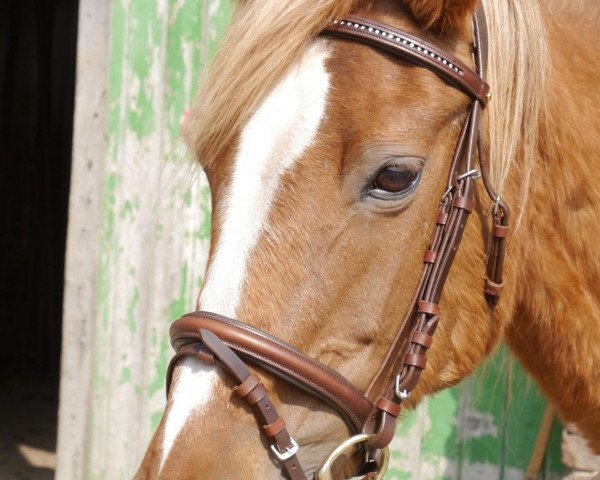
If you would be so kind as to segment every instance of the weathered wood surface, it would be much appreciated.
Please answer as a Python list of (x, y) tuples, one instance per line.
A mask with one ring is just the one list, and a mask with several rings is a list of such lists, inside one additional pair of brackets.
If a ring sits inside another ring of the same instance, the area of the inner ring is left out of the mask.
[(107, 82), (109, 31), (109, 3), (92, 0), (81, 0), (79, 5), (78, 36), (75, 107), (69, 211), (69, 221), (65, 273), (58, 444), (56, 479), (86, 479), (87, 465), (86, 455), (91, 401), (91, 381), (93, 354), (93, 333), (95, 328), (97, 299), (96, 276), (99, 253), (98, 230), (101, 220), (100, 209), (103, 175), (101, 166), (103, 159)]
[(60, 419), (58, 479), (128, 479), (139, 462), (151, 434), (159, 422), (164, 404), (164, 376), (170, 351), (167, 336), (169, 321), (193, 306), (205, 265), (209, 234), (209, 196), (204, 178), (186, 169), (181, 148), (177, 141), (180, 117), (193, 96), (201, 66), (209, 56), (230, 14), (230, 3), (196, 0), (140, 0), (104, 2), (81, 0), (77, 96), (65, 306)]
[[(171, 320), (193, 307), (201, 281), (208, 248), (210, 211), (208, 187), (201, 173), (191, 171), (178, 138), (181, 114), (191, 101), (201, 69), (211, 55), (231, 13), (232, 0), (115, 0), (111, 3), (81, 0), (77, 97), (66, 287), (57, 479), (130, 479), (161, 416), (164, 400), (164, 375), (170, 352), (166, 331)], [(476, 377), (429, 400), (403, 422), (394, 441), (389, 479), (522, 479), (545, 405), (517, 368), (511, 367), (502, 352)], [(543, 478), (558, 478), (562, 469), (559, 461), (560, 435), (554, 434)], [(514, 370), (511, 396), (507, 371)]]

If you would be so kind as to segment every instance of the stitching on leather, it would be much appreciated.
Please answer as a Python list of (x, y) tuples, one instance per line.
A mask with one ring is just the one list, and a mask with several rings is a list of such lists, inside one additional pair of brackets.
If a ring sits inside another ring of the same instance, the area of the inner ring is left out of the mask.
[[(477, 83), (477, 87), (475, 87), (465, 80), (461, 80), (461, 76), (456, 77), (452, 76), (455, 72), (449, 68), (446, 70), (443, 64), (441, 65), (426, 54), (417, 50), (407, 50), (407, 52), (411, 52), (420, 57), (427, 60), (442, 68), (439, 72), (444, 72), (454, 80), (462, 85), (469, 91), (474, 92), (476, 97), (482, 97), (482, 93), (485, 88), (485, 82), (480, 81), (478, 75), (460, 61), (456, 59), (448, 60), (448, 55), (432, 45), (427, 44), (427, 49), (448, 61), (454, 65), (461, 68), (464, 74), (462, 78), (467, 76), (473, 78)], [(403, 45), (390, 40), (386, 37), (382, 37), (367, 30), (357, 30), (353, 27), (338, 24), (331, 26), (332, 29), (343, 31), (352, 32), (354, 36), (364, 36), (369, 37), (387, 45), (402, 49)], [(394, 30), (388, 27), (378, 26), (376, 28), (393, 33), (397, 36), (404, 36), (420, 46), (424, 46), (423, 42), (408, 34)], [(358, 19), (355, 23), (362, 23)], [(369, 24), (363, 23), (366, 27)]]
[[(224, 343), (229, 346), (245, 352), (250, 355), (253, 355), (262, 359), (267, 363), (277, 365), (287, 372), (292, 373), (305, 380), (312, 385), (313, 385), (320, 391), (326, 393), (329, 397), (337, 399), (342, 404), (347, 406), (343, 399), (321, 386), (299, 372), (278, 362), (250, 349), (233, 342), (220, 339)], [(200, 343), (203, 343), (197, 332), (191, 331), (185, 331), (183, 332), (178, 332), (174, 338), (177, 340), (183, 338), (187, 338), (195, 340)], [(360, 393), (358, 396), (365, 398)], [(356, 393), (355, 389), (352, 390)]]
[(249, 349), (243, 347), (232, 342), (228, 342), (221, 340), (226, 344), (231, 347), (263, 359), (267, 364), (271, 364), (279, 366), (283, 370), (298, 376), (311, 385), (317, 390), (325, 394), (329, 398), (338, 400), (340, 407), (350, 415), (359, 425), (362, 423), (351, 407), (338, 396), (299, 373), (271, 359)]
[[(461, 68), (465, 74), (466, 73), (475, 78), (479, 83), (479, 80), (485, 82), (476, 72), (463, 62), (463, 61), (434, 44), (428, 42), (415, 35), (396, 28), (390, 25), (383, 24), (372, 20), (351, 15), (347, 18), (354, 23), (361, 23), (366, 26), (373, 26), (381, 30), (390, 32), (397, 36), (401, 36), (411, 40), (416, 44), (421, 46), (425, 46), (428, 50), (449, 61), (454, 65)], [(347, 28), (344, 24), (341, 28)], [(397, 45), (396, 41), (391, 44)], [(387, 36), (382, 39), (387, 40)], [(375, 38), (380, 38), (382, 37), (375, 36)], [(353, 31), (353, 29), (349, 29), (349, 31)], [(420, 55), (422, 53), (417, 51)]]
[(358, 17), (354, 15), (349, 15), (347, 19), (355, 22), (353, 23), (363, 23), (363, 25), (372, 25), (382, 30), (390, 31), (397, 36), (403, 36), (412, 40), (420, 45), (426, 46), (428, 50), (434, 50), (447, 60), (451, 60), (451, 63), (457, 66), (474, 73), (472, 69), (468, 66), (459, 58), (445, 51), (440, 47), (410, 33), (395, 27), (392, 25), (388, 25), (366, 18)]
[[(330, 391), (319, 385), (312, 380), (298, 372), (278, 362), (247, 348), (241, 346), (233, 342), (222, 340), (221, 341), (230, 347), (231, 347), (244, 352), (250, 355), (258, 357), (268, 364), (276, 365), (283, 370), (300, 378), (327, 397), (333, 400), (337, 400), (336, 403), (354, 419), (358, 425), (363, 423), (358, 417), (353, 408), (348, 405), (342, 398)], [(187, 331), (183, 332), (178, 332), (174, 338), (176, 340), (182, 338), (190, 338), (197, 339), (198, 342), (202, 343), (202, 342), (197, 333), (192, 331)]]
[[(243, 347), (232, 342), (220, 340), (230, 347), (260, 358), (268, 364), (280, 366), (279, 367), (284, 371), (294, 375), (304, 380), (308, 384), (312, 385), (314, 389), (333, 401), (353, 419), (357, 425), (361, 425), (363, 422), (358, 417), (353, 408), (351, 407), (338, 396), (299, 373), (271, 359), (249, 349)], [(178, 336), (178, 338), (191, 338), (186, 334), (195, 335), (195, 332), (182, 332), (182, 336)], [(180, 356), (194, 356), (190, 353), (184, 353)], [(199, 337), (196, 341), (203, 343)]]
[[(395, 36), (404, 37), (412, 41), (416, 45), (424, 47), (432, 53), (434, 53), (458, 67), (465, 73), (474, 73), (471, 68), (466, 65), (459, 59), (438, 47), (416, 36), (404, 31), (397, 29), (390, 25), (383, 24), (370, 20), (366, 21), (356, 17), (349, 16), (347, 19), (354, 23), (360, 23), (368, 28), (372, 26), (380, 30), (393, 33)], [(367, 30), (356, 31), (355, 27), (349, 28), (345, 25), (342, 25), (338, 28), (342, 28), (360, 33), (372, 34)], [(387, 37), (381, 37), (375, 34), (374, 38), (385, 40), (394, 45), (398, 45), (397, 42), (390, 42)], [(429, 59), (428, 55), (417, 50), (414, 52)], [(440, 67), (445, 68), (447, 67), (449, 72), (455, 72), (451, 69), (443, 64)]]
[[(354, 32), (358, 35), (363, 35), (377, 40), (388, 45), (402, 49), (402, 44), (399, 44), (390, 40), (386, 37), (382, 37), (367, 30), (356, 31), (354, 27), (350, 28), (345, 25), (335, 27), (345, 31)], [(434, 64), (444, 68), (443, 64), (439, 65), (438, 61), (433, 61), (428, 55), (423, 53), (422, 51), (407, 49), (407, 52), (411, 52), (415, 55), (434, 63)], [(479, 89), (473, 87), (467, 82), (457, 77), (452, 76), (451, 78), (464, 85), (467, 89), (480, 95)], [(455, 72), (449, 68), (440, 71), (450, 75), (457, 72)], [(449, 61), (454, 65), (462, 67), (462, 63), (455, 63), (455, 61)], [(422, 42), (412, 42), (422, 47)], [(435, 52), (431, 49), (432, 53), (436, 53), (441, 56), (441, 52), (437, 51)], [(463, 72), (467, 72), (466, 68), (462, 68)], [(444, 53), (444, 59), (448, 60), (445, 55)], [(473, 76), (470, 73), (469, 76)], [(385, 30), (389, 29), (382, 29)]]
[(313, 359), (300, 353), (291, 347), (282, 343), (275, 338), (270, 336), (265, 332), (261, 333), (268, 336), (264, 337), (253, 331), (244, 329), (234, 323), (230, 323), (216, 317), (205, 314), (200, 315), (194, 312), (185, 316), (203, 317), (202, 316), (229, 326), (260, 339), (267, 340), (279, 346), (297, 357), (307, 361), (322, 371), (335, 378), (345, 385), (356, 394), (361, 397), (365, 396), (355, 388), (347, 379), (337, 372), (324, 365), (317, 362)]

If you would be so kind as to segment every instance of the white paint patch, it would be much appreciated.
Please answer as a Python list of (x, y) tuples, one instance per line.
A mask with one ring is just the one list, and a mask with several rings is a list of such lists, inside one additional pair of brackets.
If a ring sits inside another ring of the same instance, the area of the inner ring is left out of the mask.
[[(249, 254), (267, 225), (267, 218), (282, 176), (313, 142), (326, 109), (326, 102), (329, 85), (329, 76), (324, 67), (329, 53), (324, 40), (318, 40), (309, 46), (300, 61), (263, 102), (242, 130), (239, 146), (235, 157), (232, 179), (222, 205), (223, 213), (220, 237), (206, 277), (200, 297), (200, 308), (231, 317), (235, 317), (244, 283)], [(166, 421), (161, 464), (162, 468), (175, 441), (191, 412), (204, 404), (210, 397), (210, 391), (217, 377), (214, 367), (206, 367), (195, 360), (187, 359), (181, 365), (182, 372), (173, 388), (172, 405)]]
[(497, 438), (498, 434), (498, 430), (494, 420), (493, 415), (488, 412), (480, 412), (471, 408), (467, 408), (464, 420), (463, 434), (463, 438), (467, 439), (480, 438), (486, 436), (491, 436)]

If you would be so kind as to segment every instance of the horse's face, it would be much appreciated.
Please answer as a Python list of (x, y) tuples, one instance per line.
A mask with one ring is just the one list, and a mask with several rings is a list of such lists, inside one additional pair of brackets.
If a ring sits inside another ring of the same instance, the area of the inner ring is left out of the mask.
[[(267, 331), (342, 373), (363, 392), (374, 376), (410, 304), (422, 270), (422, 257), (430, 238), (438, 202), (444, 190), (450, 162), (469, 99), (429, 71), (360, 44), (323, 37), (309, 45), (298, 63), (252, 114), (226, 155), (204, 167), (213, 193), (213, 230), (209, 265), (200, 298), (200, 308), (233, 317)], [(152, 449), (168, 478), (278, 478), (280, 473), (268, 456), (254, 417), (231, 393), (230, 380), (216, 369), (187, 360), (177, 369), (168, 408)], [(466, 232), (465, 246), (450, 277), (450, 285), (442, 299), (442, 323), (416, 398), (456, 382), (472, 369), (496, 336), (480, 319), (485, 306), (482, 295), (483, 247), (478, 219)], [(336, 413), (295, 388), (264, 374), (264, 379), (300, 448), (300, 461), (312, 472), (335, 445), (349, 434)], [(471, 65), (468, 29), (461, 29), (440, 39), (423, 33), (395, 1), (358, 13), (428, 38)], [(473, 335), (483, 338), (478, 350), (468, 346)]]

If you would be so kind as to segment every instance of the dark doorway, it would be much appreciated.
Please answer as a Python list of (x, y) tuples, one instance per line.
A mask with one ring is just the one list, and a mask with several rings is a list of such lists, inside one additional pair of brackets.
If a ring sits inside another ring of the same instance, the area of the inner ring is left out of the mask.
[(77, 0), (5, 0), (0, 3), (0, 243), (2, 255), (0, 271), (0, 409), (0, 478), (53, 479), (53, 454), (55, 450), (60, 356), (63, 279), (70, 174), (77, 26)]

